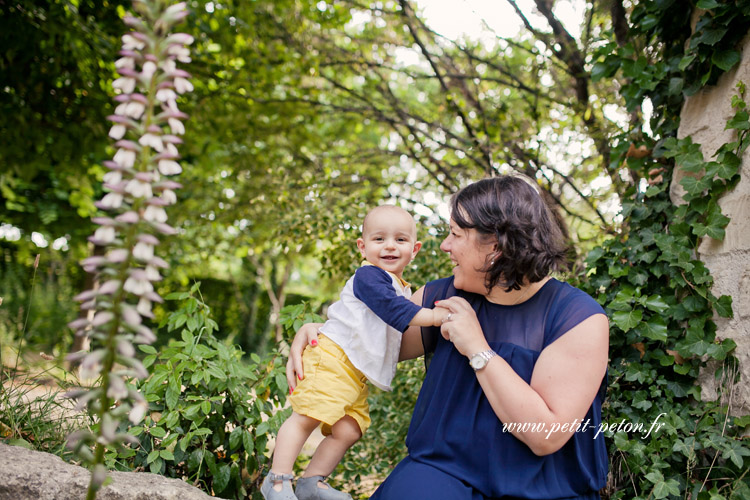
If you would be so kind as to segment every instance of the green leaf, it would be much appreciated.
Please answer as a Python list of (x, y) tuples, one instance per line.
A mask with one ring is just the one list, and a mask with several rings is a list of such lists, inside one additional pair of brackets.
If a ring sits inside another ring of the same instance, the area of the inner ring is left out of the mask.
[(238, 448), (242, 442), (242, 438), (245, 431), (240, 427), (235, 427), (230, 434), (229, 438), (229, 442), (230, 450), (234, 450)]
[(708, 10), (716, 8), (720, 6), (720, 4), (715, 0), (699, 0), (696, 5), (697, 8)]
[(147, 459), (147, 463), (151, 463), (155, 461), (159, 456), (160, 452), (159, 450), (153, 450), (148, 454)]
[(668, 329), (665, 320), (659, 316), (653, 316), (648, 321), (641, 324), (639, 328), (644, 336), (653, 340), (665, 342), (668, 338)]
[(615, 324), (625, 332), (626, 332), (632, 329), (640, 323), (642, 319), (642, 311), (638, 309), (636, 309), (629, 311), (618, 311), (613, 313), (612, 318)]
[(736, 113), (727, 123), (725, 129), (748, 130), (750, 129), (750, 124), (748, 111), (742, 110)]
[(149, 354), (155, 354), (157, 353), (156, 349), (152, 346), (151, 345), (139, 344), (138, 347), (142, 352)]
[(170, 384), (167, 389), (165, 396), (165, 400), (168, 408), (171, 410), (175, 409), (176, 406), (179, 400), (180, 391), (174, 389), (174, 387)]
[(213, 488), (215, 493), (219, 494), (223, 492), (227, 487), (229, 483), (231, 472), (230, 466), (227, 464), (222, 464), (215, 469), (213, 480)]
[(154, 428), (149, 429), (149, 434), (150, 434), (155, 437), (159, 438), (163, 438), (167, 433), (165, 429), (159, 426), (152, 427)]
[(656, 295), (652, 295), (647, 297), (643, 303), (645, 307), (652, 311), (659, 313), (665, 313), (670, 307), (662, 298)]
[(190, 453), (188, 460), (188, 469), (191, 471), (195, 471), (199, 469), (202, 465), (203, 458), (204, 454), (204, 449), (197, 449)]
[(254, 445), (252, 433), (249, 431), (243, 431), (242, 436), (243, 446), (245, 450), (248, 454), (252, 454), (254, 450)]
[(724, 71), (728, 71), (740, 61), (740, 53), (735, 50), (727, 50), (723, 51), (719, 51), (715, 52), (712, 56), (712, 63)]
[(174, 456), (172, 452), (168, 450), (160, 450), (159, 455), (162, 459), (170, 461), (174, 461)]
[(211, 403), (209, 400), (205, 400), (200, 404), (201, 410), (202, 411), (204, 415), (208, 415), (211, 411)]
[(744, 446), (743, 446), (741, 442), (732, 440), (731, 442), (722, 454), (722, 458), (731, 460), (740, 470), (743, 470), (744, 458), (742, 457), (750, 456), (750, 449)]
[(151, 472), (155, 474), (160, 474), (163, 466), (163, 461), (161, 458), (157, 458), (152, 462), (150, 463), (149, 467)]

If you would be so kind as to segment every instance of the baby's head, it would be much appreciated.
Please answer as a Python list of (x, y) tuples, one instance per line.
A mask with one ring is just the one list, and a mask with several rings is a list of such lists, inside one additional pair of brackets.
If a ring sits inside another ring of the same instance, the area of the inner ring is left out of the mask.
[(403, 209), (393, 205), (382, 205), (371, 210), (364, 219), (363, 224), (362, 237), (357, 240), (357, 245), (363, 257), (372, 264), (392, 273), (400, 278), (404, 269), (419, 251), (422, 245), (417, 239), (416, 223), (410, 214)]

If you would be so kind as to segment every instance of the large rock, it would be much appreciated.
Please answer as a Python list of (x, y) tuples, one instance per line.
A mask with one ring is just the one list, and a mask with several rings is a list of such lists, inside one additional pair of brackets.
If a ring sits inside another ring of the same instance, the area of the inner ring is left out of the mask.
[[(81, 500), (85, 499), (90, 477), (89, 471), (85, 468), (69, 464), (54, 455), (29, 450), (21, 447), (0, 444), (0, 500)], [(120, 472), (110, 472), (112, 482), (97, 493), (97, 500), (205, 500), (213, 498), (182, 481), (148, 473)]]

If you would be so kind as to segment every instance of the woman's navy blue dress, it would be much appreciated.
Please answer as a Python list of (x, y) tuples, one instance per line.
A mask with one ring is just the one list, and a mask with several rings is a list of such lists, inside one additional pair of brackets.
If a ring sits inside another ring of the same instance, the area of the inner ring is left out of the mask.
[[(605, 486), (608, 462), (603, 435), (594, 438), (601, 421), (601, 407), (605, 390), (604, 381), (583, 421), (581, 427), (561, 449), (547, 456), (537, 456), (522, 442), (506, 431), (487, 400), (467, 359), (440, 335), (439, 328), (422, 328), (426, 359), (430, 359), (425, 379), (417, 401), (406, 440), (409, 454), (392, 472), (371, 498), (380, 500), (599, 499), (598, 490)], [(437, 300), (456, 295), (465, 298), (474, 308), (488, 343), (526, 382), (530, 382), (534, 366), (542, 350), (587, 317), (605, 312), (588, 294), (552, 278), (529, 300), (513, 307), (491, 303), (482, 296), (454, 289), (452, 277), (427, 283), (422, 302), (428, 308)]]

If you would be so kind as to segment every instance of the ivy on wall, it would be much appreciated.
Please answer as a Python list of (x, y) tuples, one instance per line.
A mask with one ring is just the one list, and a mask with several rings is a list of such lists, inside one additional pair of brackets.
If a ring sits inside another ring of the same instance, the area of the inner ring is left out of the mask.
[[(718, 77), (741, 61), (738, 45), (750, 27), (750, 2), (702, 0), (693, 5), (700, 10), (691, 30), (691, 10), (681, 1), (642, 1), (633, 7), (630, 23), (636, 42), (618, 46), (614, 41), (600, 50), (593, 71), (594, 78), (624, 76), (622, 93), (629, 111), (637, 112), (647, 97), (653, 105), (652, 133), (645, 133), (640, 120), (634, 120), (629, 133), (617, 139), (615, 165), (627, 167), (636, 181), (623, 202), (624, 231), (587, 255), (588, 274), (579, 285), (594, 296), (606, 308), (611, 324), (610, 392), (604, 422), (642, 424), (643, 432), (630, 428), (612, 433), (610, 442), (611, 476), (604, 498), (680, 498), (703, 499), (750, 498), (748, 470), (750, 445), (740, 437), (750, 423), (750, 416), (739, 418), (729, 416), (732, 387), (739, 382), (732, 339), (717, 340), (714, 317), (732, 317), (731, 296), (716, 297), (711, 291), (713, 280), (707, 267), (696, 258), (695, 251), (703, 238), (723, 239), (729, 219), (722, 213), (717, 200), (739, 182), (740, 159), (748, 144), (748, 110), (744, 99), (745, 85), (740, 83), (732, 100), (734, 114), (725, 127), (735, 132), (735, 139), (724, 145), (708, 160), (690, 137), (680, 140), (675, 137), (684, 98), (717, 81)], [(705, 401), (696, 378), (706, 366), (719, 366), (720, 394), (718, 401)], [(685, 191), (684, 204), (675, 207), (669, 197), (669, 187), (676, 164), (688, 174), (679, 181)], [(657, 421), (660, 429), (647, 435)]]

